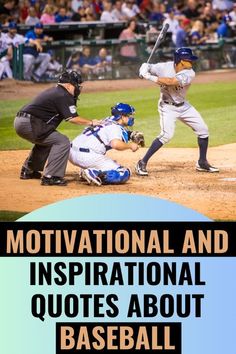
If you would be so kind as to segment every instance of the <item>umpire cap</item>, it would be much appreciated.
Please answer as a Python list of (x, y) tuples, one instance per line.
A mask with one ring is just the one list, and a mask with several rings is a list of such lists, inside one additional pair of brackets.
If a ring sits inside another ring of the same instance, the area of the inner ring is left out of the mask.
[(58, 80), (58, 83), (69, 83), (73, 85), (73, 86), (77, 86), (79, 85), (83, 82), (81, 74), (79, 72), (71, 70), (65, 70), (60, 76)]
[(58, 80), (58, 84), (63, 83), (69, 83), (75, 87), (75, 98), (77, 99), (80, 94), (81, 90), (81, 85), (83, 81), (82, 78), (81, 73), (73, 70), (65, 70), (60, 76)]
[(199, 58), (197, 56), (193, 55), (192, 50), (190, 48), (182, 47), (175, 50), (174, 55), (174, 63), (177, 64), (182, 60), (191, 61), (195, 61)]

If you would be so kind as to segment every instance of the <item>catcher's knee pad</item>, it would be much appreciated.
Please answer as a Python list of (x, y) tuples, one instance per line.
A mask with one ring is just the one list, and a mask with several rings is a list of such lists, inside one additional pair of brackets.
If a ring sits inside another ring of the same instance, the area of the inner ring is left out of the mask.
[(119, 168), (116, 170), (110, 170), (102, 172), (102, 176), (98, 176), (102, 179), (103, 184), (121, 184), (127, 182), (130, 177), (131, 173), (129, 169), (127, 168)]

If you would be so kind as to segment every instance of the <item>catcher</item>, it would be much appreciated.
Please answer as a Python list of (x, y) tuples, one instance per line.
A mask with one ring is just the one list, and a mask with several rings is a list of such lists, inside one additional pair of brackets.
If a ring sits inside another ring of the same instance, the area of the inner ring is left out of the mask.
[(81, 173), (81, 177), (91, 184), (99, 186), (103, 184), (119, 184), (127, 182), (129, 180), (131, 173), (129, 169), (120, 165), (115, 161), (105, 155), (108, 150), (113, 149), (121, 151), (130, 149), (134, 152), (138, 150), (139, 145), (144, 146), (144, 137), (141, 132), (133, 131), (129, 131), (127, 127), (133, 126), (135, 109), (128, 104), (118, 103), (113, 107), (111, 109), (111, 116), (104, 119), (100, 124), (95, 127), (86, 128), (83, 132), (72, 141), (70, 150), (69, 161), (73, 164), (82, 168)]

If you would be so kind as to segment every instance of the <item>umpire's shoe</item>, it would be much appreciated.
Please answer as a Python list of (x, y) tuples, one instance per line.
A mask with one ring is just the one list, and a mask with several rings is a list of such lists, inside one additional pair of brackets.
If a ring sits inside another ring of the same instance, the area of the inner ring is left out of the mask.
[(205, 172), (214, 173), (219, 172), (219, 169), (210, 165), (208, 162), (209, 161), (203, 161), (199, 160), (196, 165), (196, 170), (200, 172)]
[(148, 176), (148, 172), (146, 168), (146, 163), (145, 163), (141, 160), (139, 160), (135, 167), (136, 174), (142, 176)]
[(49, 177), (43, 176), (41, 181), (41, 185), (46, 186), (65, 186), (67, 185), (67, 181), (63, 178), (61, 177), (53, 176)]
[(37, 171), (33, 171), (28, 169), (23, 166), (21, 170), (20, 177), (20, 179), (25, 179), (23, 180), (32, 179), (40, 179), (41, 177), (41, 173)]

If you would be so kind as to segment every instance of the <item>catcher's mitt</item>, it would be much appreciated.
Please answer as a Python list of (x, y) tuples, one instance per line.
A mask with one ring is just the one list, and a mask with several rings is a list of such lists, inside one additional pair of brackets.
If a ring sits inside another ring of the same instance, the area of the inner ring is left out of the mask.
[(132, 131), (130, 135), (130, 140), (131, 140), (142, 147), (146, 146), (145, 145), (145, 141), (144, 134), (142, 132), (138, 131)]

